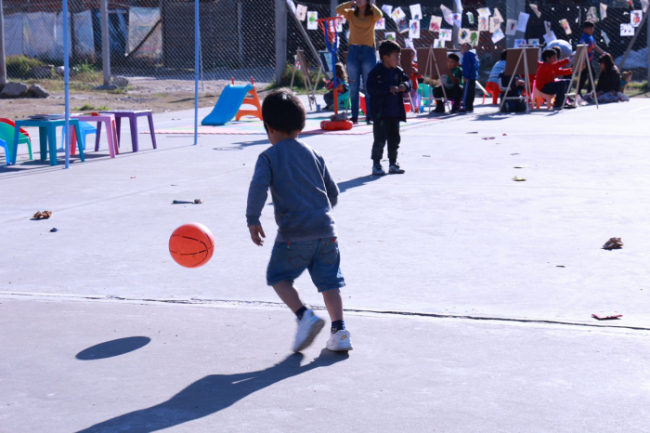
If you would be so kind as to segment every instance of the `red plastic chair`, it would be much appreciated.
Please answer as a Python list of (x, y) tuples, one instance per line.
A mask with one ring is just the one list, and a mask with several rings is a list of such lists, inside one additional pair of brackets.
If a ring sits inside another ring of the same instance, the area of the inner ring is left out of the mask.
[[(0, 123), (4, 123), (9, 125), (15, 128), (15, 122), (10, 119), (6, 118), (0, 118)], [(21, 134), (22, 134), (31, 140), (31, 138), (26, 130), (22, 128), (19, 129), (19, 130)]]
[(498, 99), (501, 92), (500, 88), (498, 84), (494, 82), (488, 82), (486, 86), (486, 90), (492, 97), (492, 102), (493, 106), (498, 104)]

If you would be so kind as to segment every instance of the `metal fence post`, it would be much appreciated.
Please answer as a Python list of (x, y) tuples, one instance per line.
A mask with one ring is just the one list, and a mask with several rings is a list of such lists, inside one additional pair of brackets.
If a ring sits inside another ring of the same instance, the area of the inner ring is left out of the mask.
[(338, 1), (336, 0), (330, 0), (330, 16), (333, 17), (337, 16), (336, 12), (336, 8), (338, 5)]
[[(69, 89), (69, 48), (70, 40), (69, 42), (70, 35), (68, 31), (68, 0), (62, 0), (63, 10), (63, 35), (64, 49), (64, 77), (65, 111), (65, 126), (64, 126), (66, 134), (65, 145), (65, 169), (69, 169), (70, 144), (72, 135), (69, 128), (70, 124)], [(82, 137), (77, 137), (79, 141)], [(55, 144), (50, 144), (51, 146)]]
[(285, 0), (275, 0), (275, 80), (278, 85), (281, 83), (283, 73), (286, 67), (287, 43), (287, 8)]
[(200, 52), (201, 47), (200, 40), (200, 25), (199, 4), (199, 0), (195, 0), (195, 47), (195, 91), (194, 136), (194, 145), (198, 145), (198, 109), (199, 93), (198, 95), (199, 87), (199, 74)]
[(101, 0), (100, 6), (101, 20), (102, 48), (103, 81), (103, 86), (109, 86), (110, 84), (111, 71), (110, 58), (110, 39), (109, 32), (108, 9), (108, 0)]
[(6, 59), (5, 56), (5, 46), (4, 25), (3, 2), (4, 1), (0, 0), (0, 85), (5, 85), (7, 82)]

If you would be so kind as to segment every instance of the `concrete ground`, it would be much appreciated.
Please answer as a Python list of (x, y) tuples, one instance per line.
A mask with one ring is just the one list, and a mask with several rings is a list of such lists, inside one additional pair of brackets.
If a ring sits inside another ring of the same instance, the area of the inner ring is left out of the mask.
[[(343, 193), (335, 210), (347, 286), (343, 291), (355, 348), (348, 357), (322, 352), (325, 334), (301, 356), (289, 354), (294, 322), (264, 280), (271, 245), (259, 249), (251, 243), (245, 223), (246, 192), (257, 156), (270, 144), (261, 136), (201, 136), (195, 147), (190, 136), (158, 135), (159, 150), (150, 150), (147, 135), (141, 136), (141, 152), (108, 159), (106, 147), (67, 170), (24, 160), (16, 167), (0, 168), (2, 236), (0, 262), (0, 432), (132, 431), (278, 431), (346, 429), (352, 431), (529, 432), (648, 431), (648, 378), (650, 287), (645, 269), (650, 258), (649, 211), (644, 199), (650, 188), (647, 118), (650, 100), (558, 112), (502, 115), (487, 105), (471, 116), (448, 116), (424, 126), (403, 130), (400, 162), (408, 173), (380, 178), (369, 177), (371, 136), (306, 136), (302, 138), (324, 156)], [(166, 245), (175, 227), (194, 220), (211, 228), (217, 243), (212, 261), (200, 269), (183, 269), (172, 261)], [(157, 128), (191, 124), (192, 111), (156, 115)], [(319, 308), (323, 303), (306, 275), (297, 280), (306, 301)], [(271, 243), (276, 233), (270, 204), (261, 218)], [(624, 314), (618, 321), (598, 322), (590, 314), (614, 311)], [(625, 247), (609, 252), (600, 248), (611, 237), (622, 237)], [(53, 210), (51, 220), (29, 221), (34, 211)], [(171, 205), (173, 200), (203, 199), (203, 205)]]

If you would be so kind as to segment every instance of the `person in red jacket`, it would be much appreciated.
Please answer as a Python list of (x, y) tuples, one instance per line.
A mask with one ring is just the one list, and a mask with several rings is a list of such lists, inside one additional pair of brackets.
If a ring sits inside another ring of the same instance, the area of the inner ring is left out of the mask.
[(555, 50), (551, 49), (547, 49), (542, 52), (542, 62), (539, 62), (536, 78), (536, 88), (543, 93), (550, 95), (555, 95), (555, 101), (554, 108), (562, 110), (565, 96), (570, 86), (571, 79), (555, 79), (555, 76), (572, 75), (572, 68), (562, 68), (570, 62), (568, 58), (557, 62), (557, 54)]

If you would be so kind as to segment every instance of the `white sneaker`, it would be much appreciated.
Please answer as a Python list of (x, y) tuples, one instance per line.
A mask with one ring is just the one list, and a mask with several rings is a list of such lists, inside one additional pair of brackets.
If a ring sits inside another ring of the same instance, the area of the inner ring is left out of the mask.
[(315, 314), (313, 310), (310, 309), (304, 312), (302, 319), (298, 320), (298, 327), (293, 349), (294, 352), (299, 352), (311, 345), (315, 338), (322, 329), (324, 327), (325, 321), (317, 316)]
[(351, 333), (347, 330), (340, 330), (335, 333), (331, 335), (327, 342), (326, 348), (331, 351), (346, 351), (353, 350), (351, 339)]

